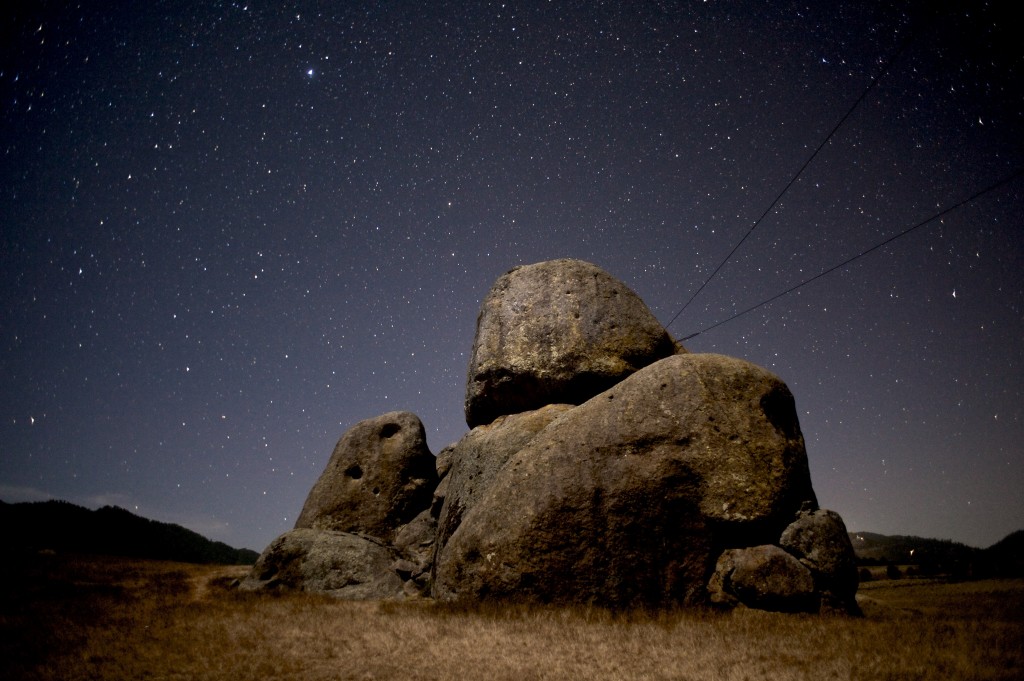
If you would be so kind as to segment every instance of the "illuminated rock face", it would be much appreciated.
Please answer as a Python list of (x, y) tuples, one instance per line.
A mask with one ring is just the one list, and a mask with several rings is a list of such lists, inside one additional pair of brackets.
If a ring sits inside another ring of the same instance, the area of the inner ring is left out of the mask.
[(478, 318), (469, 371), (465, 405), (466, 420), (470, 427), (487, 424), (502, 415), (521, 412), (556, 403), (580, 404), (643, 367), (681, 350), (633, 290), (596, 266), (579, 260), (561, 259), (515, 268), (498, 279), (484, 300)]

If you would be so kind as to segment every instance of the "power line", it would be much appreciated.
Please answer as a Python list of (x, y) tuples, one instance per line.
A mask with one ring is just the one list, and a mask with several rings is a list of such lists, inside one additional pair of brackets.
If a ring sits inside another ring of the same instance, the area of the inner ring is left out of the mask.
[(982, 196), (1007, 184), (1024, 174), (1024, 168), (1020, 168), (1010, 175), (939, 212), (854, 256), (788, 289), (734, 315), (684, 337), (682, 341), (688, 340), (713, 329), (762, 307), (799, 289), (855, 261), (938, 219), (957, 209), (970, 203)]
[(666, 330), (672, 325), (694, 300), (715, 277), (763, 220), (773, 209), (830, 140), (875, 86), (887, 73), (892, 65), (908, 46), (914, 34), (909, 32), (906, 37), (892, 57), (884, 63), (881, 70), (871, 81), (846, 113), (833, 128), (787, 184), (783, 188), (772, 202), (704, 282), (687, 301), (665, 326)]

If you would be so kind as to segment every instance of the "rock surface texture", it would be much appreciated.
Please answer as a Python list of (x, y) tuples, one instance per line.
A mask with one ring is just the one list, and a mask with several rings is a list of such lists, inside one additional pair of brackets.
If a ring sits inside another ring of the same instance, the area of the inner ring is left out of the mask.
[(646, 365), (677, 352), (677, 345), (633, 290), (594, 265), (576, 260), (562, 259), (516, 268), (499, 278), (485, 298), (479, 314), (464, 408), (469, 427), (487, 424), (501, 415), (532, 410), (553, 403), (579, 404)]
[(558, 416), (573, 408), (571, 405), (549, 405), (538, 410), (500, 417), (490, 424), (473, 429), (452, 447), (451, 454), (453, 464), (446, 477), (444, 505), (440, 508), (436, 547), (436, 551), (440, 551), (459, 524), (464, 514), (473, 507), (481, 495), (490, 488), (494, 478), (512, 456), (525, 447), (532, 439)]
[(778, 376), (742, 360), (719, 355), (688, 353), (672, 340), (630, 289), (592, 265), (571, 259), (516, 268), (499, 279), (483, 303), (472, 354), (465, 407), (471, 431), (434, 458), (427, 448), (420, 419), (407, 412), (394, 412), (358, 423), (342, 436), (325, 470), (310, 493), (296, 526), (269, 546), (241, 587), (251, 589), (305, 589), (351, 598), (426, 597), (471, 603), (487, 600), (655, 608), (703, 604), (787, 611), (856, 613), (857, 576), (853, 551), (840, 516), (817, 507), (793, 396)]

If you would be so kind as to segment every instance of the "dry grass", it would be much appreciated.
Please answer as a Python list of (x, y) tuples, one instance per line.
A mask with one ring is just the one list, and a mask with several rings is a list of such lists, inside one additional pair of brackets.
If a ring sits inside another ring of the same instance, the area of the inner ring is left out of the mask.
[(313, 596), (262, 596), (232, 592), (226, 584), (246, 570), (139, 561), (52, 559), (5, 576), (0, 591), (0, 679), (485, 679), (489, 681), (547, 679), (1013, 679), (1024, 678), (1024, 580), (955, 584), (912, 582), (869, 583), (863, 591), (866, 617), (857, 619), (783, 615), (751, 611), (613, 615), (605, 611), (531, 608), (492, 608), (468, 611), (425, 602), (393, 603), (341, 602)]

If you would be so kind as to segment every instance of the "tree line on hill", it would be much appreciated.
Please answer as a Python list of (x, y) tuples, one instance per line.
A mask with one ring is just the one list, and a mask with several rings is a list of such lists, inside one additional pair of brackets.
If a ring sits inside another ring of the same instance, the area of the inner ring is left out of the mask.
[(63, 501), (52, 501), (8, 504), (0, 501), (0, 524), (5, 530), (5, 542), (12, 550), (33, 552), (46, 551), (141, 558), (205, 564), (241, 565), (254, 563), (259, 553), (248, 549), (236, 549), (224, 543), (210, 540), (195, 532), (175, 524), (156, 521), (137, 516), (118, 506), (105, 506), (95, 511)]
[(1014, 532), (990, 547), (982, 549), (951, 541), (898, 535), (892, 536), (863, 532), (848, 533), (861, 567), (886, 566), (889, 579), (906, 574), (921, 576), (935, 576), (942, 575), (960, 579), (999, 577), (1024, 577), (1024, 529)]
[[(256, 551), (234, 548), (222, 542), (213, 541), (179, 525), (146, 519), (117, 506), (105, 506), (94, 511), (65, 501), (51, 501), (10, 504), (0, 501), (0, 525), (5, 529), (6, 545), (13, 551), (50, 551), (154, 559), (205, 564), (244, 565), (253, 564), (259, 555)], [(945, 575), (960, 579), (998, 577), (1024, 577), (1024, 530), (1018, 530), (988, 548), (982, 549), (951, 541), (899, 535), (890, 536), (864, 532), (849, 533), (860, 567), (885, 566), (890, 577), (910, 574), (924, 576)]]

